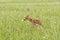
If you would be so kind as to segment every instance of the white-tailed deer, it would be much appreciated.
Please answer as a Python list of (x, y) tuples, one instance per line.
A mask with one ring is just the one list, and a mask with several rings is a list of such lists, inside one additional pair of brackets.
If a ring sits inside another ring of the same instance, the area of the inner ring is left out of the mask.
[(42, 24), (40, 20), (38, 19), (34, 19), (30, 18), (28, 15), (24, 17), (24, 21), (27, 20), (33, 24), (39, 26), (42, 30)]

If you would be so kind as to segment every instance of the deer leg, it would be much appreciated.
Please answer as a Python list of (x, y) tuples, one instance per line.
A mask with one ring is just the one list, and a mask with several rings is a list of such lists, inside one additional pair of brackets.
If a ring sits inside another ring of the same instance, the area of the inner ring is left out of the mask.
[(41, 30), (43, 30), (43, 27), (42, 26), (37, 24), (37, 28)]

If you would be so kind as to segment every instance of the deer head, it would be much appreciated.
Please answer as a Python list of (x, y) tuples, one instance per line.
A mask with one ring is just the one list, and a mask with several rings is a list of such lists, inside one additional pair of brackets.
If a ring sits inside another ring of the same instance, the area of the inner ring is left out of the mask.
[(29, 15), (28, 15), (24, 17), (24, 21), (28, 19), (29, 19)]

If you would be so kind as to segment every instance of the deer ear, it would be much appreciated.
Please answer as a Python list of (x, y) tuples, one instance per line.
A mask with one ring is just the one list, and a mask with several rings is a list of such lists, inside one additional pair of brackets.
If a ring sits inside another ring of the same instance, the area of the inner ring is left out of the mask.
[(29, 17), (29, 15), (26, 16)]

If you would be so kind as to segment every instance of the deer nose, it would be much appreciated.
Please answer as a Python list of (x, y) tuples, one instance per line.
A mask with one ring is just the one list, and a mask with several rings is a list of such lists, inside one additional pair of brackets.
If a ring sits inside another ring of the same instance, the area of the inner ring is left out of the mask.
[(25, 19), (22, 19), (22, 21), (25, 21)]
[(24, 18), (23, 20), (25, 21), (27, 19)]

